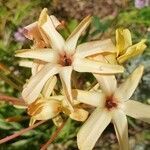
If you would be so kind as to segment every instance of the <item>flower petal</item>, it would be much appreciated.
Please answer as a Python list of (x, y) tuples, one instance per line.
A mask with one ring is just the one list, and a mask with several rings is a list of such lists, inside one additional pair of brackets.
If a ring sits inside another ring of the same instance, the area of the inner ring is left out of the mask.
[(31, 68), (32, 73), (32, 77), (33, 76), (44, 67), (45, 63), (45, 62), (38, 60), (34, 60), (33, 63), (32, 70)]
[(38, 23), (39, 27), (44, 33), (50, 41), (52, 49), (60, 51), (60, 52), (64, 50), (64, 41), (63, 37), (59, 34), (55, 28), (54, 23), (51, 18), (52, 17), (49, 17), (47, 13), (47, 9), (45, 9), (41, 12), (40, 17)]
[(143, 73), (144, 67), (141, 65), (135, 69), (131, 75), (127, 78), (125, 82), (120, 85), (116, 90), (114, 96), (119, 98), (119, 100), (121, 100), (125, 101), (129, 99), (132, 95), (138, 85), (139, 82)]
[(150, 105), (143, 104), (139, 102), (132, 100), (128, 100), (130, 101), (126, 101), (125, 104), (125, 110), (124, 110), (127, 115), (137, 119), (139, 119), (148, 123), (150, 123)]
[(72, 66), (66, 66), (68, 67), (63, 67), (60, 72), (61, 73), (59, 73), (63, 88), (64, 92), (64, 94), (66, 97), (67, 103), (70, 107), (72, 110), (72, 104), (73, 102), (71, 90), (71, 78), (72, 70)]
[(19, 66), (30, 68), (32, 68), (33, 65), (33, 61), (26, 60), (23, 60), (19, 61)]
[(31, 40), (34, 40), (34, 46), (38, 48), (44, 48), (46, 45), (46, 47), (51, 44), (49, 42), (47, 39), (44, 35), (45, 34), (41, 34), (39, 29), (38, 26), (38, 22), (35, 22), (25, 27), (24, 28), (23, 35), (24, 33), (25, 37)]
[(112, 117), (112, 121), (114, 125), (115, 130), (119, 144), (121, 150), (129, 150), (128, 134), (128, 125), (126, 116), (123, 111), (119, 110), (115, 110), (113, 113)]
[(22, 49), (24, 50), (20, 50), (16, 51), (16, 52), (15, 56), (18, 57), (27, 58), (38, 59), (43, 61), (50, 62), (54, 63), (57, 62), (57, 53), (54, 51), (50, 49), (32, 49), (34, 50), (28, 49)]
[(111, 94), (115, 92), (113, 91), (115, 91), (117, 86), (117, 82), (115, 76), (111, 75), (104, 75), (94, 74), (95, 77), (99, 83), (101, 88), (106, 94), (107, 95), (111, 95)]
[(118, 52), (117, 51), (117, 56), (119, 55), (123, 55), (122, 54), (126, 49), (127, 48), (132, 45), (132, 40), (130, 31), (127, 29), (120, 29), (122, 28), (116, 30), (116, 45)]
[(128, 48), (124, 54), (117, 58), (117, 59), (120, 64), (125, 62), (127, 60), (140, 54), (143, 53), (144, 49), (145, 51), (146, 46), (145, 42), (147, 41), (143, 39), (144, 40), (142, 40), (138, 43)]
[(47, 120), (52, 118), (59, 114), (61, 110), (61, 103), (58, 101), (52, 99), (47, 101), (45, 100), (39, 99), (33, 103), (30, 106), (29, 104), (28, 110), (28, 114), (32, 116), (32, 118), (36, 119), (37, 120)]
[(76, 90), (72, 90), (73, 98), (74, 99), (83, 103), (97, 107), (97, 106), (104, 107), (105, 101), (105, 97), (103, 93), (94, 91), (90, 91)]
[(104, 130), (110, 122), (111, 120), (111, 114), (107, 111), (105, 109), (101, 109), (98, 107), (91, 115), (81, 128), (78, 133), (77, 136), (77, 143), (80, 150), (92, 150), (96, 142), (101, 135)]
[(105, 63), (93, 61), (85, 58), (83, 59), (75, 59), (73, 63), (74, 70), (78, 71), (79, 72), (85, 72), (96, 73), (107, 74), (122, 73), (124, 70), (125, 69), (121, 66), (117, 65), (113, 65)]
[(54, 15), (50, 15), (50, 17), (52, 21), (55, 28), (59, 27), (60, 25), (61, 27), (61, 23)]
[(114, 53), (110, 53), (112, 54), (105, 54), (104, 57), (107, 61), (108, 62), (111, 64), (118, 64), (116, 57), (116, 54)]
[(76, 108), (75, 110), (74, 108), (74, 112), (73, 110), (69, 116), (71, 119), (78, 121), (84, 122), (87, 118), (89, 113), (87, 113), (89, 112), (85, 110), (80, 108)]
[(88, 16), (81, 21), (81, 22), (75, 29), (67, 39), (65, 45), (65, 51), (68, 53), (73, 54), (76, 48), (77, 42), (80, 36), (88, 26), (91, 22), (91, 18), (92, 17)]
[(78, 56), (83, 58), (88, 56), (100, 53), (108, 52), (109, 53), (114, 53), (116, 52), (116, 48), (112, 42), (111, 39), (106, 39), (108, 40), (102, 40), (89, 42), (81, 44), (77, 47), (77, 54), (75, 55), (79, 55)]
[(45, 98), (49, 98), (51, 94), (54, 89), (55, 86), (57, 82), (57, 77), (55, 76), (54, 76), (50, 77), (50, 78), (46, 83), (43, 89), (42, 88), (42, 93)]
[(29, 104), (35, 101), (35, 100), (39, 95), (44, 85), (49, 78), (54, 75), (58, 73), (60, 69), (59, 66), (57, 66), (53, 64), (52, 64), (49, 63), (45, 65), (36, 75), (31, 77), (29, 81), (24, 87), (23, 91), (22, 92), (22, 96), (27, 103)]

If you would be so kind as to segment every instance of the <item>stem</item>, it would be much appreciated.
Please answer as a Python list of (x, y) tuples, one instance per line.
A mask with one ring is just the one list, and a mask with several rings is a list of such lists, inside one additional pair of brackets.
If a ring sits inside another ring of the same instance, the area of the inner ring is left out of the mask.
[(0, 79), (4, 80), (5, 82), (14, 88), (20, 91), (23, 89), (21, 87), (17, 85), (13, 82), (5, 75), (1, 72), (0, 73)]
[(27, 106), (27, 104), (22, 100), (24, 99), (19, 99), (17, 98), (4, 95), (0, 95), (0, 101), (4, 101), (12, 103), (14, 105)]
[(0, 140), (0, 144), (7, 142), (25, 133), (31, 130), (32, 129), (33, 129), (42, 124), (47, 121), (45, 119), (44, 121), (40, 121), (32, 126), (29, 127), (21, 130), (21, 131), (18, 132), (6, 137)]
[(20, 84), (23, 85), (24, 84), (21, 80), (20, 78), (13, 74), (13, 72), (5, 65), (1, 63), (0, 64), (0, 70), (1, 70), (6, 74), (4, 75), (9, 75), (9, 76)]
[(64, 126), (67, 121), (63, 123), (62, 124), (54, 133), (53, 133), (51, 137), (46, 143), (46, 144), (43, 145), (45, 146), (41, 146), (43, 147), (39, 150), (46, 150), (49, 145), (56, 139), (59, 133), (60, 133)]

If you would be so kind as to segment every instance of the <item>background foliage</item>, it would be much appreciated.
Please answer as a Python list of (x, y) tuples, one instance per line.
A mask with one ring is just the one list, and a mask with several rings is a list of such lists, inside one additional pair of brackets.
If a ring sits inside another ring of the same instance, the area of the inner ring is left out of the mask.
[[(126, 4), (124, 1), (114, 0), (100, 1), (98, 0), (90, 1), (82, 0), (61, 0), (21, 0), (0, 0), (0, 94), (5, 94), (19, 97), (22, 86), (25, 82), (25, 79), (29, 78), (30, 74), (31, 74), (29, 69), (18, 67), (18, 58), (13, 57), (15, 50), (23, 48), (28, 48), (32, 45), (31, 41), (25, 40), (20, 30), (23, 27), (37, 20), (42, 8), (47, 7), (50, 14), (56, 15), (59, 19), (65, 23), (65, 28), (60, 31), (63, 35), (66, 38), (77, 25), (79, 21), (89, 14), (94, 15), (92, 23), (85, 34), (81, 38), (79, 42), (84, 42), (89, 40), (102, 39), (109, 37), (111, 37), (113, 41), (115, 37), (115, 29), (118, 27), (126, 27), (130, 29), (132, 34), (134, 44), (143, 38), (147, 39), (147, 48), (143, 55), (133, 59), (126, 64), (127, 70), (123, 77), (125, 77), (139, 64), (144, 64), (145, 68), (144, 75), (139, 86), (134, 95), (134, 98), (145, 103), (150, 103), (150, 62), (150, 7), (144, 7), (140, 9), (134, 7), (134, 1), (129, 1)], [(55, 128), (50, 120), (49, 121), (42, 125), (35, 130), (32, 130), (18, 138), (0, 146), (0, 149), (15, 150), (20, 149), (25, 150), (31, 147), (38, 150), (40, 146), (48, 140)], [(0, 102), (0, 138), (2, 138), (28, 126), (29, 118), (25, 111), (21, 109), (18, 109), (4, 102)], [(150, 138), (150, 134), (148, 124), (128, 118), (129, 122), (129, 129), (130, 143), (133, 149), (138, 150), (143, 150), (148, 149)], [(66, 126), (52, 145), (50, 145), (49, 149), (68, 149), (77, 149), (75, 136), (81, 123), (77, 123), (69, 119)], [(114, 133), (113, 127), (110, 125), (104, 133), (101, 140), (98, 141), (96, 149), (102, 148), (105, 149), (117, 149), (116, 139)]]

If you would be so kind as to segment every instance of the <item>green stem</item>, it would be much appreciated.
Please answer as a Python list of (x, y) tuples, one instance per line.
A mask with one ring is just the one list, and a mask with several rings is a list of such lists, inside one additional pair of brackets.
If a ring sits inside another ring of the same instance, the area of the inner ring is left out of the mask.
[(9, 79), (4, 73), (0, 72), (0, 79), (4, 81), (11, 86), (16, 89), (20, 91), (22, 90), (22, 88)]

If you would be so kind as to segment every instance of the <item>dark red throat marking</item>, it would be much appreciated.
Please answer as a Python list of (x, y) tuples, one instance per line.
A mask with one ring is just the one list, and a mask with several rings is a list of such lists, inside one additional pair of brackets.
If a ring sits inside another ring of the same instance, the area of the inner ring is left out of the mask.
[(63, 66), (71, 66), (72, 62), (71, 58), (66, 56), (65, 54), (64, 56), (60, 56), (60, 64)]
[(105, 107), (109, 110), (113, 108), (116, 108), (117, 106), (117, 101), (112, 97), (114, 96), (110, 96), (106, 98), (106, 100)]

